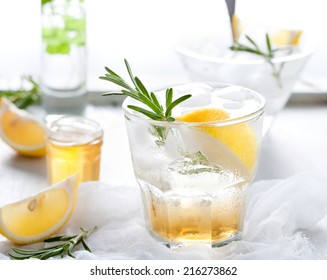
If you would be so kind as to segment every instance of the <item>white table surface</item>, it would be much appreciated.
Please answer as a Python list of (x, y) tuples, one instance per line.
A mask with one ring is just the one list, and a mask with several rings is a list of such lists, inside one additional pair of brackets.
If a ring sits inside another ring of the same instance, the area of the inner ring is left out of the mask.
[[(288, 106), (277, 117), (269, 133), (263, 140), (259, 168), (255, 180), (274, 179), (282, 179), (306, 170), (315, 170), (327, 174), (326, 156), (327, 152), (327, 105), (322, 105), (302, 106)], [(130, 156), (123, 114), (119, 107), (101, 107), (89, 106), (85, 114), (100, 122), (105, 132), (102, 156), (100, 181), (113, 185), (137, 187), (134, 177)], [(0, 140), (0, 206), (25, 197), (43, 189), (47, 185), (46, 158), (32, 159), (17, 155), (13, 150)]]

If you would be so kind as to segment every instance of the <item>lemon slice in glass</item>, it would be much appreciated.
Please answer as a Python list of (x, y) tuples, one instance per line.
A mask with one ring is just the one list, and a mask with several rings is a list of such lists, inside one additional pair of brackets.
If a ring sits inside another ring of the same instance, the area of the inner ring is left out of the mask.
[[(255, 134), (251, 128), (245, 123), (240, 123), (236, 124), (229, 125), (223, 126), (203, 126), (199, 125), (198, 129), (206, 133), (217, 140), (231, 151), (244, 165), (248, 171), (252, 171), (255, 167), (257, 155), (257, 143)], [(176, 118), (177, 120), (185, 122), (209, 122), (220, 121), (225, 120), (229, 118), (229, 114), (225, 111), (220, 109), (214, 108), (205, 108), (190, 112)]]
[(75, 174), (37, 194), (17, 202), (6, 205), (0, 208), (0, 233), (7, 238), (12, 241), (19, 244), (26, 244), (38, 242), (48, 238), (60, 230), (68, 221), (74, 209), (76, 202), (77, 186), (77, 175)]
[(0, 101), (0, 138), (15, 150), (19, 153), (25, 155), (35, 157), (40, 157), (46, 155), (45, 140), (45, 130), (41, 122), (37, 119), (31, 114), (26, 111), (18, 109), (17, 107), (8, 100), (2, 98)]

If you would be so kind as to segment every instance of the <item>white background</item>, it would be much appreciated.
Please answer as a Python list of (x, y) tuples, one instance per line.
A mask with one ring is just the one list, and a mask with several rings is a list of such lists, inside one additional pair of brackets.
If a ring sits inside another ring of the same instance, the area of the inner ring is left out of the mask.
[[(153, 77), (159, 84), (182, 82), (187, 79), (182, 65), (174, 52), (174, 48), (177, 42), (182, 36), (212, 30), (217, 30), (217, 34), (228, 27), (227, 11), (223, 0), (118, 0), (86, 0), (87, 12), (88, 66), (88, 85), (91, 90), (103, 90), (104, 83), (97, 78), (103, 73), (103, 66), (109, 66), (119, 72), (124, 71), (122, 58), (128, 58), (136, 72), (150, 82)], [(24, 74), (39, 74), (41, 42), (40, 9), (40, 0), (0, 0), (0, 78), (8, 78)], [(310, 29), (316, 33), (320, 42), (317, 51), (311, 59), (304, 72), (305, 79), (313, 82), (317, 81), (321, 85), (327, 70), (327, 39), (325, 27), (327, 26), (326, 8), (326, 1), (322, 0), (238, 0), (237, 13), (245, 18), (258, 18), (284, 27)], [(327, 89), (327, 85), (321, 89)]]
[[(325, 279), (325, 273), (326, 261), (252, 261), (211, 261), (207, 260), (203, 261), (197, 260), (180, 261), (172, 260), (144, 261), (126, 260), (120, 261), (116, 260), (104, 261), (67, 261), (61, 262), (49, 260), (41, 264), (37, 261), (31, 261), (19, 262), (19, 269), (17, 269), (17, 262), (3, 261), (0, 263), (1, 275), (7, 275), (15, 279), (24, 278), (27, 276), (33, 277), (34, 280), (40, 280), (45, 278), (50, 280), (55, 279), (78, 279), (82, 280), (97, 279), (191, 279), (245, 279), (260, 280), (264, 278), (268, 280), (281, 279), (313, 279), (318, 280)], [(130, 267), (142, 269), (146, 266), (152, 269), (175, 269), (175, 276), (90, 276), (90, 269), (94, 269), (96, 265), (100, 269), (114, 268), (119, 269), (129, 269)], [(184, 267), (209, 267), (216, 266), (237, 267), (237, 276), (203, 275), (197, 275), (193, 276), (187, 275), (183, 275)]]

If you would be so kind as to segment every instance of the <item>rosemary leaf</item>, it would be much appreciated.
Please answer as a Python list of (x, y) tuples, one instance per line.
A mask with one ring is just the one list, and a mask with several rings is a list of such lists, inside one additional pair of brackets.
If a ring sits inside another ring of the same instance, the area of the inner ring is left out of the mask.
[(150, 111), (140, 107), (132, 105), (128, 105), (128, 109), (129, 108), (140, 113), (141, 113), (154, 120), (161, 120), (161, 117)]
[(124, 58), (125, 65), (127, 69), (129, 75), (133, 83), (137, 90), (141, 91), (142, 92), (138, 86), (137, 82), (136, 82), (134, 77), (130, 66), (127, 60), (125, 59)]
[(78, 236), (76, 235), (72, 236), (58, 236), (46, 239), (46, 240), (43, 241), (47, 243), (53, 242), (62, 241), (67, 241), (72, 239)]
[(46, 252), (52, 250), (56, 249), (60, 247), (60, 245), (55, 245), (57, 246), (53, 246), (41, 249), (37, 249), (33, 250), (34, 249), (22, 249), (13, 247), (12, 250), (16, 253), (24, 255), (37, 254), (41, 254)]
[(74, 258), (76, 257), (72, 254), (71, 250), (68, 250), (67, 252), (68, 256), (72, 257), (70, 258)]
[(257, 44), (252, 40), (254, 39), (250, 38), (247, 34), (246, 36), (247, 40), (258, 50), (260, 49)]
[(141, 102), (148, 106), (148, 107), (152, 109), (152, 111), (156, 113), (157, 114), (160, 119), (162, 115), (162, 111), (161, 109), (157, 104), (152, 101), (154, 100), (149, 99), (145, 96), (143, 94), (139, 93), (139, 97)]
[(30, 258), (30, 256), (15, 256), (9, 253), (8, 252), (8, 256), (12, 259), (19, 260), (25, 260)]
[(91, 251), (91, 250), (82, 238), (81, 242), (85, 250), (89, 251), (90, 253)]
[[(22, 80), (22, 84), (20, 88), (16, 90), (0, 90), (0, 98), (2, 97), (6, 98), (16, 105), (17, 107), (21, 109), (25, 109), (31, 105), (38, 103), (40, 99), (40, 95), (39, 86), (37, 82), (30, 76), (23, 76), (21, 80)], [(32, 86), (31, 89), (27, 89), (23, 87), (23, 82), (27, 82)]]
[(154, 103), (155, 104), (157, 104), (155, 105), (161, 109), (161, 113), (163, 110), (163, 109), (159, 103), (158, 99), (157, 98), (153, 92), (151, 92), (151, 98)]
[(12, 250), (16, 253), (21, 255), (25, 255), (27, 256), (33, 254), (37, 255), (38, 254), (42, 254), (48, 251), (49, 250), (18, 250), (18, 248), (12, 248)]
[(120, 92), (108, 92), (106, 93), (101, 94), (104, 96), (119, 95), (126, 95)]
[(21, 260), (31, 258), (35, 258), (43, 260), (48, 259), (52, 257), (59, 256), (63, 257), (67, 255), (73, 258), (75, 258), (71, 250), (81, 243), (86, 250), (91, 251), (89, 247), (86, 244), (85, 239), (97, 228), (95, 227), (87, 231), (81, 227), (81, 233), (77, 235), (71, 236), (58, 236), (50, 238), (45, 240), (45, 242), (58, 242), (59, 244), (57, 245), (40, 249), (22, 249), (13, 247), (12, 250), (17, 255), (8, 254), (12, 259)]
[(58, 256), (56, 255), (61, 255), (63, 251), (63, 247), (58, 248), (53, 250), (51, 250), (41, 255), (40, 259), (43, 260), (45, 260), (51, 257)]
[(106, 76), (104, 76), (100, 77), (100, 79), (106, 80), (116, 84), (120, 86), (129, 90), (131, 89), (123, 80), (115, 76), (109, 76), (107, 73)]
[(172, 88), (168, 88), (166, 91), (166, 108), (168, 108), (172, 102), (173, 95), (173, 91)]
[(135, 82), (137, 83), (138, 87), (144, 95), (146, 95), (150, 100), (150, 96), (147, 90), (141, 81), (138, 77), (135, 77)]
[(105, 70), (110, 74), (114, 76), (118, 77), (120, 76), (113, 71), (107, 67), (105, 67)]
[(269, 37), (268, 33), (267, 35), (266, 33), (266, 40), (267, 48), (269, 53), (269, 57), (272, 58), (273, 57), (271, 43)]
[(141, 98), (136, 94), (133, 92), (125, 90), (121, 90), (121, 93), (124, 95), (128, 96), (137, 100), (141, 102)]
[(191, 95), (186, 95), (184, 96), (183, 96), (179, 98), (170, 104), (168, 108), (166, 110), (166, 117), (170, 116), (171, 114), (172, 109), (178, 105), (179, 104), (183, 102), (191, 97)]

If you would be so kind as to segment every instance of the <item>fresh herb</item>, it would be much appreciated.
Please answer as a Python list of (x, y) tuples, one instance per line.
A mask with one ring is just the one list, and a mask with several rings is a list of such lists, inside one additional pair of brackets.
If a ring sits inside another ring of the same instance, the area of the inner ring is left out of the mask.
[[(29, 106), (38, 103), (40, 99), (39, 84), (30, 76), (24, 76), (21, 81), (21, 85), (19, 89), (15, 90), (0, 90), (0, 98), (2, 97), (6, 98), (15, 104), (18, 108), (22, 109), (26, 109)], [(26, 89), (26, 88), (23, 84), (27, 82), (30, 84), (31, 88), (30, 89)]]
[(49, 259), (50, 257), (59, 256), (62, 258), (67, 255), (73, 258), (75, 258), (72, 252), (73, 248), (74, 248), (81, 243), (86, 251), (91, 252), (90, 248), (86, 245), (85, 239), (97, 228), (95, 227), (89, 230), (86, 230), (81, 227), (81, 233), (77, 235), (71, 236), (58, 236), (54, 237), (44, 240), (44, 242), (50, 243), (54, 242), (58, 242), (59, 244), (49, 247), (41, 249), (34, 249), (36, 250), (29, 249), (11, 248), (17, 255), (7, 254), (13, 259), (18, 260), (22, 260), (32, 258), (43, 260)]
[[(247, 35), (245, 36), (248, 41), (249, 41), (250, 45), (246, 45), (236, 42), (234, 42), (230, 48), (231, 50), (236, 51), (246, 52), (258, 55), (262, 57), (271, 65), (272, 69), (272, 74), (276, 79), (279, 87), (281, 88), (283, 87), (281, 81), (281, 72), (283, 68), (283, 62), (280, 66), (278, 70), (271, 60), (275, 57), (275, 53), (281, 50), (285, 50), (285, 48), (277, 48), (273, 49), (272, 46), (270, 39), (268, 34), (266, 34), (266, 46), (267, 50), (265, 51), (259, 48), (258, 44), (250, 37)], [(290, 52), (289, 53), (293, 50), (289, 48)]]
[[(156, 95), (148, 90), (146, 88), (139, 78), (133, 75), (131, 68), (127, 60), (124, 59), (125, 64), (128, 73), (133, 85), (128, 84), (125, 80), (113, 71), (107, 67), (105, 67), (107, 72), (105, 76), (101, 76), (100, 79), (106, 80), (115, 84), (123, 88), (118, 92), (113, 92), (102, 94), (105, 96), (115, 95), (128, 96), (136, 100), (145, 105), (147, 109), (138, 106), (132, 105), (128, 105), (127, 107), (144, 115), (153, 120), (160, 121), (172, 122), (176, 120), (172, 116), (172, 110), (178, 105), (191, 97), (190, 93), (173, 100), (173, 88), (166, 88), (165, 105), (160, 104)], [(167, 135), (167, 131), (164, 127), (154, 126), (161, 141), (164, 141)]]

